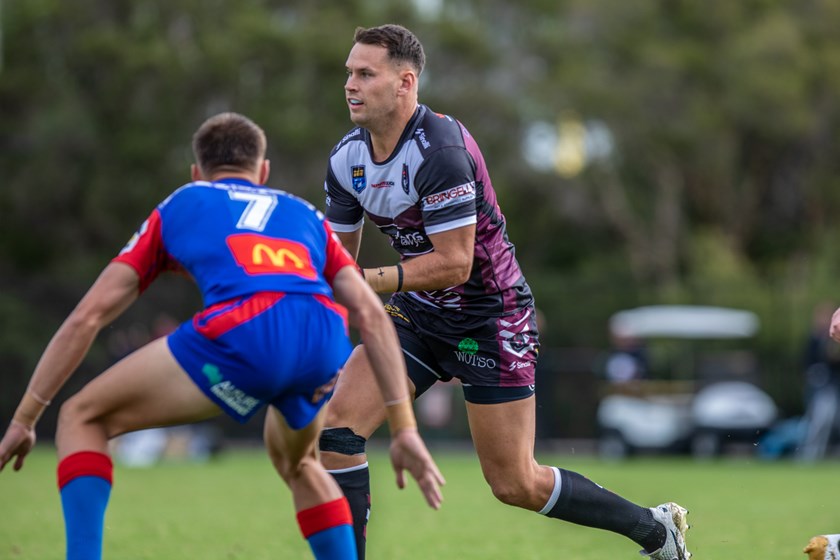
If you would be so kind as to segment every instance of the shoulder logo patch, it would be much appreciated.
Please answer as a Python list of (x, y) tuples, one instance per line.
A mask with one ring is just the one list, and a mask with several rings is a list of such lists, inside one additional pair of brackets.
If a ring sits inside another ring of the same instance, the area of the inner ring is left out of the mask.
[(355, 192), (360, 193), (366, 188), (366, 182), (365, 165), (355, 165), (351, 167), (352, 186)]

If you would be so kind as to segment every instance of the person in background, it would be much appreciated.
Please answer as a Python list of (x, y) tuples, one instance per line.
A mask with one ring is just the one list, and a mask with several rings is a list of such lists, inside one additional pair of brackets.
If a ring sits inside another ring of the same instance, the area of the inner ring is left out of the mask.
[(629, 334), (611, 329), (610, 334), (612, 347), (604, 365), (604, 375), (609, 382), (619, 384), (626, 383), (645, 378), (647, 374), (647, 352), (643, 341)]
[[(539, 464), (535, 459), (535, 370), (539, 345), (534, 299), (514, 253), (484, 159), (475, 139), (458, 120), (418, 103), (418, 84), (426, 59), (418, 37), (403, 26), (389, 24), (367, 29), (358, 27), (346, 64), (345, 96), (353, 127), (331, 151), (325, 183), (327, 218), (341, 241), (354, 257), (359, 253), (365, 214), (389, 238), (400, 259), (396, 263), (363, 269), (366, 280), (378, 293), (393, 294), (385, 307), (396, 327), (406, 359), (412, 394), (418, 398), (435, 383), (457, 377), (463, 388), (471, 436), (485, 477), (494, 495), (504, 503), (566, 521), (623, 534), (642, 546), (644, 554), (656, 559), (688, 559), (684, 538), (686, 509), (670, 501), (654, 508), (640, 507), (572, 471)], [(386, 416), (382, 398), (371, 388), (375, 378), (364, 344), (355, 349), (339, 379), (320, 442), (323, 462), (338, 480), (351, 505), (360, 559), (364, 556), (371, 487), (364, 445)]]
[(835, 305), (829, 302), (821, 302), (815, 306), (812, 315), (812, 324), (805, 347), (805, 413), (803, 419), (801, 440), (796, 450), (797, 458), (807, 461), (819, 460), (825, 456), (833, 439), (840, 429), (840, 347), (837, 343), (840, 339), (840, 310), (834, 311)]
[(308, 203), (284, 192), (263, 187), (269, 172), (264, 131), (251, 120), (235, 113), (223, 113), (206, 120), (193, 136), (192, 182), (178, 189), (156, 207), (121, 252), (105, 268), (47, 345), (0, 445), (0, 469), (15, 458), (14, 469), (19, 471), (35, 442), (35, 427), (44, 409), (82, 361), (99, 331), (126, 310), (162, 271), (173, 270), (190, 274), (202, 294), (205, 308), (168, 335), (151, 341), (103, 372), (61, 406), (57, 429), (58, 479), (65, 522), (68, 560), (101, 559), (104, 519), (114, 471), (107, 442), (117, 435), (145, 428), (195, 422), (225, 413), (243, 423), (267, 405), (263, 436), (271, 462), (291, 490), (299, 526), (316, 559), (356, 559), (349, 507), (339, 488), (317, 460), (316, 444), (323, 422), (323, 407), (351, 350), (347, 321), (358, 328), (377, 379), (374, 390), (385, 403), (391, 431), (391, 458), (400, 488), (404, 485), (404, 470), (410, 470), (431, 508), (440, 507), (443, 478), (417, 432), (397, 337), (375, 293), (365, 284), (353, 260), (332, 233), (322, 214)]

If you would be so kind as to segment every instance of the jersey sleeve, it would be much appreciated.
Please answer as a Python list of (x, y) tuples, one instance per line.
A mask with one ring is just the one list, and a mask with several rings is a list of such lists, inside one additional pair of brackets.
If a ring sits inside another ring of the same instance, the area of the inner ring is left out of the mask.
[(448, 147), (439, 150), (429, 156), (418, 170), (415, 181), (420, 199), (419, 203), (427, 235), (473, 224), (477, 222), (476, 200), (477, 196), (476, 171), (475, 163), (469, 153), (461, 147)]
[(358, 265), (332, 230), (328, 222), (323, 222), (327, 235), (326, 258), (325, 260), (324, 277), (331, 286), (336, 275), (343, 267), (352, 266), (358, 268)]
[(358, 230), (363, 225), (364, 213), (363, 208), (355, 197), (343, 187), (334, 173), (331, 161), (328, 165), (327, 174), (324, 185), (326, 199), (325, 210), (325, 215), (335, 231), (344, 232), (350, 232)]
[(139, 277), (139, 288), (141, 293), (146, 290), (162, 271), (182, 271), (181, 265), (171, 257), (164, 246), (162, 232), (162, 222), (159, 209), (155, 209), (116, 257), (111, 261), (124, 263), (134, 268)]

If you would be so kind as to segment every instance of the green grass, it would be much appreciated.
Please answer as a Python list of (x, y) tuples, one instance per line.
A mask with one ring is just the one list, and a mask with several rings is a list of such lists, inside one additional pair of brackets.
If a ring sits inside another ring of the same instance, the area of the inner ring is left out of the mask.
[[(690, 508), (689, 546), (697, 559), (804, 559), (801, 549), (813, 534), (840, 533), (840, 488), (837, 462), (804, 465), (788, 462), (765, 463), (748, 459), (696, 462), (686, 459), (639, 459), (615, 465), (573, 455), (542, 456), (541, 462), (572, 469), (640, 504), (651, 505), (672, 499)], [(218, 460), (205, 464), (165, 463), (151, 469), (116, 468), (114, 489), (106, 519), (105, 556), (111, 559), (310, 559), (308, 548), (298, 533), (289, 495), (260, 449), (224, 453)], [(372, 455), (374, 504), (369, 530), (368, 557), (372, 560), (454, 559), (581, 560), (636, 557), (636, 544), (610, 533), (564, 523), (498, 504), (487, 489), (473, 453), (440, 452), (435, 455), (447, 479), (444, 507), (436, 513), (426, 507), (414, 483), (401, 493), (397, 490), (384, 453)], [(35, 450), (20, 473), (7, 468), (0, 476), (0, 560), (63, 558), (63, 524), (55, 478), (55, 452), (46, 445)]]

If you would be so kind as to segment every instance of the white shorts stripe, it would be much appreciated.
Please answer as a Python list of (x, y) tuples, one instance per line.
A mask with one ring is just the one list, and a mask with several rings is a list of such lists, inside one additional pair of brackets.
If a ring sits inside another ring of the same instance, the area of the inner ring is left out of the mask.
[(418, 358), (409, 352), (403, 349), (403, 353), (412, 358), (416, 362), (428, 370), (439, 379), (441, 378), (441, 375), (439, 374), (432, 368), (426, 364)]

